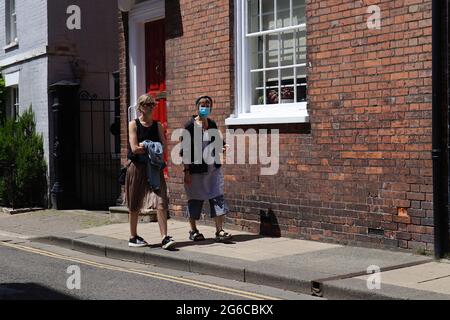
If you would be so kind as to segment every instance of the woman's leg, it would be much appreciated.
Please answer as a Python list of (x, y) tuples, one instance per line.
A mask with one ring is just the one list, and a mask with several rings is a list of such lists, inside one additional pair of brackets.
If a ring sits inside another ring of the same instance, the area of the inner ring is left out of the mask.
[(191, 226), (191, 231), (198, 231), (196, 223), (197, 220), (200, 220), (203, 206), (203, 200), (198, 200), (192, 199), (188, 201), (187, 215), (188, 213), (190, 228)]
[(139, 211), (135, 212), (130, 211), (129, 215), (130, 217), (130, 228), (131, 238), (133, 238), (137, 236), (137, 228), (139, 215)]
[(162, 248), (166, 250), (172, 250), (176, 247), (176, 242), (172, 239), (173, 238), (168, 236), (167, 227), (167, 209), (158, 209), (157, 211), (158, 221), (162, 238)]
[(167, 210), (165, 209), (158, 209), (157, 212), (158, 223), (159, 225), (161, 235), (163, 239), (166, 237), (167, 237)]
[(220, 217), (215, 217), (216, 231), (217, 233), (221, 231), (222, 229), (223, 231), (223, 227), (225, 216), (218, 216)]
[(216, 241), (223, 242), (228, 241), (232, 239), (232, 235), (229, 233), (224, 231), (223, 228), (225, 217), (223, 214), (222, 216), (218, 217), (215, 218), (216, 226)]
[(191, 231), (197, 231), (196, 220), (192, 218), (189, 218), (190, 228), (191, 226)]

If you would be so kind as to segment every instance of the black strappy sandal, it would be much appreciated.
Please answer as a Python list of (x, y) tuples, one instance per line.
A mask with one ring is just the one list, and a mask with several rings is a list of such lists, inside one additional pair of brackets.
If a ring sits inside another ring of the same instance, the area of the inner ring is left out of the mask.
[(217, 231), (215, 240), (218, 242), (223, 242), (228, 241), (232, 239), (232, 235), (230, 233), (226, 232), (223, 230), (222, 230), (218, 232)]
[(205, 237), (197, 230), (193, 231), (190, 231), (189, 234), (189, 239), (195, 242), (204, 241), (205, 239)]

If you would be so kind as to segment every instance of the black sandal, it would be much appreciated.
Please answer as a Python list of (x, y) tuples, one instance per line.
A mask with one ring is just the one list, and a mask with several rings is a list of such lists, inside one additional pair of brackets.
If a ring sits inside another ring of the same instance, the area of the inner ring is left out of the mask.
[(218, 242), (221, 242), (228, 241), (232, 239), (232, 235), (230, 233), (226, 232), (223, 230), (222, 230), (216, 233), (216, 239), (214, 239)]
[(197, 230), (193, 231), (190, 231), (189, 234), (190, 234), (189, 239), (195, 242), (202, 241), (206, 240), (205, 239), (205, 237)]

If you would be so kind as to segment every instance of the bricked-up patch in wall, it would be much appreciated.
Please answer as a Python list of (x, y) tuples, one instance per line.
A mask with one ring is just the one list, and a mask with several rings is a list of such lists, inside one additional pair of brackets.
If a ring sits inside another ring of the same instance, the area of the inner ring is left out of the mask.
[(182, 37), (184, 34), (182, 19), (181, 9), (179, 0), (172, 1), (165, 1), (166, 23), (166, 40), (169, 40)]
[(385, 233), (384, 229), (380, 229), (370, 228), (368, 230), (368, 234), (370, 235), (381, 236), (379, 237), (384, 237), (384, 233)]

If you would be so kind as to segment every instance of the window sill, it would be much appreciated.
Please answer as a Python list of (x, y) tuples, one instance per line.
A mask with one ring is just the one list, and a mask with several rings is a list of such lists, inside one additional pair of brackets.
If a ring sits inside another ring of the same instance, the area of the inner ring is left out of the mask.
[(302, 110), (297, 110), (294, 112), (287, 112), (282, 116), (279, 109), (277, 113), (271, 110), (266, 112), (262, 112), (242, 113), (237, 116), (233, 115), (229, 118), (225, 120), (225, 125), (229, 126), (238, 125), (270, 124), (280, 124), (303, 123), (309, 123), (310, 119), (308, 113), (306, 109)]
[(18, 47), (19, 46), (19, 42), (18, 41), (14, 41), (16, 42), (13, 42), (9, 44), (4, 47), (3, 48), (4, 51), (10, 50)]

